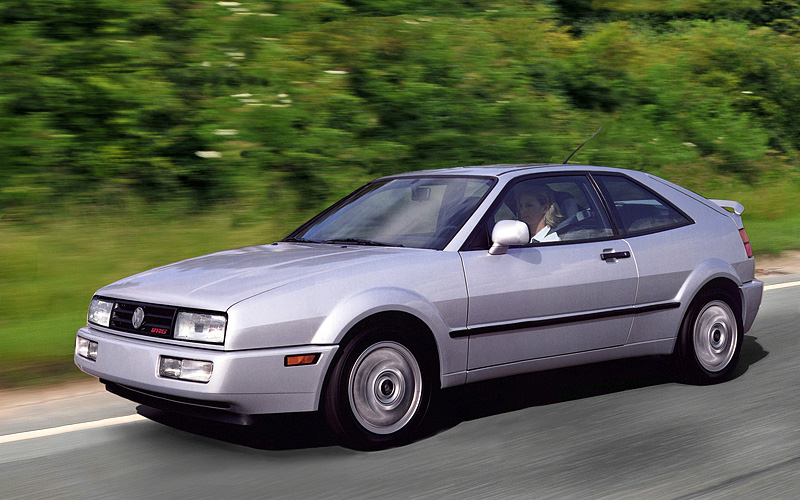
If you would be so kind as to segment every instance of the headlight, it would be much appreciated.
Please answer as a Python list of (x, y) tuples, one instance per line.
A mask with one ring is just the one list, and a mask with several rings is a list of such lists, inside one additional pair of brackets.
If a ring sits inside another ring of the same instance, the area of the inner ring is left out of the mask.
[(174, 338), (188, 340), (223, 344), (224, 341), (226, 322), (226, 316), (186, 312), (179, 312), (177, 317)]
[(95, 324), (106, 327), (109, 327), (110, 318), (113, 305), (113, 302), (106, 301), (95, 297), (92, 300), (89, 307), (88, 317), (88, 321)]

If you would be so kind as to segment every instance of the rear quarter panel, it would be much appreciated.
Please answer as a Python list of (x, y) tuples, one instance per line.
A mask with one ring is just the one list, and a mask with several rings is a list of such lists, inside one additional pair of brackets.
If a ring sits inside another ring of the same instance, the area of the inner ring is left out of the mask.
[(651, 234), (626, 238), (632, 248), (640, 278), (636, 299), (637, 305), (666, 301), (675, 301), (681, 303), (679, 308), (640, 315), (636, 317), (628, 342), (635, 343), (676, 337), (683, 317), (690, 303), (701, 288), (715, 278), (727, 278), (740, 287), (747, 275), (752, 280), (753, 259), (748, 259), (735, 221), (725, 213), (716, 210), (689, 194), (644, 174), (635, 177), (685, 212), (695, 223), (686, 226)]

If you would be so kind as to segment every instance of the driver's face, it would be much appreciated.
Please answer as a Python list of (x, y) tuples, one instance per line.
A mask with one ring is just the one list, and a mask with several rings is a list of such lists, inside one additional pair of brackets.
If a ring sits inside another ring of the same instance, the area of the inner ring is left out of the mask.
[(521, 195), (518, 201), (518, 212), (521, 220), (527, 223), (532, 229), (536, 228), (550, 207), (550, 205), (541, 201), (535, 194), (530, 193), (526, 193)]

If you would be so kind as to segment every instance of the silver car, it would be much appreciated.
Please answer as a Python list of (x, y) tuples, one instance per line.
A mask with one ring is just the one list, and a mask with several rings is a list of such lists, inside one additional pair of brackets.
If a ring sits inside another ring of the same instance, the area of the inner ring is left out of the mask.
[(74, 360), (81, 370), (100, 379), (113, 393), (155, 408), (241, 424), (252, 423), (254, 414), (322, 411), (330, 428), (344, 445), (373, 450), (406, 442), (414, 434), (438, 390), (472, 382), (540, 370), (646, 355), (671, 355), (683, 381), (704, 384), (727, 380), (737, 365), (744, 334), (751, 328), (761, 302), (763, 284), (754, 279), (754, 261), (738, 202), (709, 200), (648, 173), (603, 167), (571, 165), (495, 165), (408, 173), (378, 179), (358, 189), (278, 242), (197, 257), (134, 275), (97, 290), (90, 304), (87, 325), (78, 330)]

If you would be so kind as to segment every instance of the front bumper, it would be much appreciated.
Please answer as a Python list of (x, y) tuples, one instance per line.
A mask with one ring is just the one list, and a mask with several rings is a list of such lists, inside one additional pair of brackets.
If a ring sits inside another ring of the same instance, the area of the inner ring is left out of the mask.
[[(120, 386), (127, 389), (123, 397), (148, 404), (132, 394), (145, 394), (172, 405), (172, 409), (180, 408), (182, 412), (204, 416), (207, 410), (235, 415), (313, 411), (317, 409), (326, 372), (338, 346), (330, 345), (312, 345), (239, 351), (220, 351), (187, 346), (167, 344), (121, 336), (101, 331), (91, 326), (78, 329), (77, 335), (98, 343), (97, 360), (93, 361), (75, 354), (74, 361), (81, 370), (102, 380), (110, 390)], [(210, 361), (214, 363), (212, 375), (207, 384), (161, 377), (158, 373), (159, 356)], [(284, 367), (286, 355), (320, 353), (319, 359), (314, 365)]]

